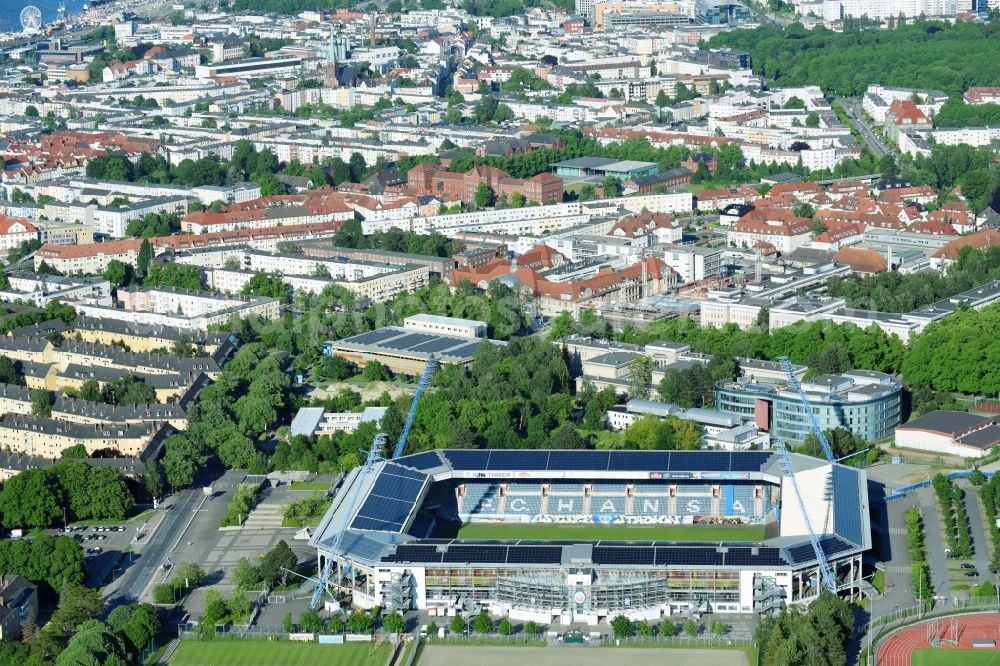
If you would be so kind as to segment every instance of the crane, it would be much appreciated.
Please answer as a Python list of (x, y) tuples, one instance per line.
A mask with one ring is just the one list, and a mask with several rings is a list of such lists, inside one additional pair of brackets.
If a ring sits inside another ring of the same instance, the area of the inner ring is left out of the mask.
[(820, 575), (822, 584), (830, 591), (835, 594), (837, 589), (836, 578), (813, 528), (806, 509), (806, 505), (800, 493), (789, 453), (783, 441), (779, 438), (771, 438), (779, 453), (780, 462), (784, 475), (789, 478), (805, 524), (811, 544), (819, 564)]
[(407, 418), (402, 429), (393, 454), (393, 459), (400, 457), (403, 454), (409, 432), (415, 416), (419, 399), (424, 391), (430, 384), (434, 374), (439, 365), (437, 360), (430, 358), (426, 361), (425, 366), (417, 385), (410, 407)]
[(779, 357), (779, 362), (782, 369), (786, 374), (788, 378), (789, 385), (797, 391), (801, 402), (809, 419), (812, 429), (816, 435), (827, 459), (832, 463), (836, 462), (836, 458), (834, 454), (831, 446), (825, 434), (819, 425), (812, 410), (811, 406), (801, 384), (795, 374), (794, 368), (790, 360), (787, 356)]
[[(381, 461), (386, 439), (385, 433), (377, 433), (368, 451), (365, 462), (360, 470), (354, 485), (354, 489), (349, 500), (343, 524), (336, 534), (333, 542), (330, 547), (330, 553), (335, 553), (339, 551), (348, 527), (348, 522), (354, 514), (360, 497), (364, 479), (370, 474), (377, 463)], [(327, 584), (335, 563), (335, 558), (328, 556), (312, 596), (311, 603), (312, 608), (317, 608), (323, 595), (327, 590)]]
[[(339, 552), (348, 528), (348, 524), (354, 513), (361, 496), (361, 490), (364, 486), (364, 480), (372, 471), (377, 464), (383, 460), (383, 453), (387, 438), (384, 433), (377, 433), (367, 453), (365, 461), (354, 483), (354, 490), (347, 505), (344, 521), (337, 532), (329, 550), (332, 555)], [(402, 455), (416, 412), (418, 402), (424, 390), (428, 387), (439, 364), (434, 358), (429, 358), (420, 377), (408, 414), (392, 456), (393, 460)], [(334, 557), (328, 556), (313, 593), (311, 604), (312, 609), (318, 607), (323, 595), (327, 590), (328, 581), (335, 565)]]

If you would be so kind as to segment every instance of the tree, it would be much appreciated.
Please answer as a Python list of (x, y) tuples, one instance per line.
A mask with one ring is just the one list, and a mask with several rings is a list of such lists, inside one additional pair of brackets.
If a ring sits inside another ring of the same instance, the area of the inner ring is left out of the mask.
[(376, 360), (371, 360), (366, 364), (361, 376), (368, 381), (390, 381), (392, 378), (391, 372), (388, 367)]
[(535, 636), (541, 633), (541, 628), (535, 621), (529, 621), (525, 624), (524, 629), (525, 633), (531, 636)]
[(263, 272), (257, 272), (243, 287), (241, 294), (245, 296), (261, 296), (275, 298), (286, 303), (290, 299), (291, 287), (281, 279), (279, 274), (269, 275)]
[(482, 634), (489, 634), (493, 632), (494, 624), (489, 615), (485, 612), (481, 612), (475, 619), (473, 623), (473, 631)]
[(812, 128), (818, 128), (820, 120), (819, 116), (817, 112), (813, 111), (808, 114), (805, 121), (805, 126)]
[(694, 637), (698, 635), (702, 630), (702, 626), (693, 619), (693, 618), (689, 618), (683, 625), (683, 630), (685, 634), (690, 637)]
[(367, 172), (367, 165), (363, 156), (357, 152), (352, 152), (349, 158), (348, 164), (351, 180), (353, 182), (361, 182), (364, 178)]
[(643, 637), (651, 637), (655, 634), (653, 628), (647, 620), (643, 619), (636, 624), (635, 630), (637, 635)]
[(612, 176), (606, 176), (602, 182), (602, 186), (603, 196), (606, 198), (614, 198), (622, 195), (622, 181), (619, 178)]
[(237, 588), (252, 590), (258, 589), (261, 582), (261, 574), (257, 567), (252, 564), (249, 559), (245, 557), (240, 559), (234, 567), (232, 573), (232, 578)]
[(498, 627), (498, 633), (501, 635), (508, 636), (514, 634), (514, 628), (508, 617), (505, 617), (500, 620)]
[(132, 277), (132, 267), (118, 260), (111, 260), (108, 265), (103, 274), (104, 278), (110, 282), (113, 287), (122, 287), (127, 286), (131, 283)]
[(400, 613), (395, 610), (384, 617), (382, 622), (383, 630), (391, 634), (400, 634), (404, 632), (406, 627), (406, 622)]
[(283, 630), (287, 633), (291, 633), (296, 630), (296, 626), (293, 619), (292, 613), (289, 612), (284, 616), (282, 626)]
[(47, 390), (37, 389), (30, 392), (31, 402), (31, 413), (35, 416), (47, 418), (51, 416), (52, 401), (51, 396)]
[(151, 259), (153, 255), (152, 247), (147, 238), (142, 240), (136, 262), (136, 272), (141, 278), (146, 276), (148, 272)]
[(103, 400), (103, 395), (100, 384), (96, 379), (89, 379), (80, 386), (79, 399), (91, 402), (99, 402)]
[(299, 630), (303, 632), (312, 633), (317, 633), (322, 631), (323, 625), (322, 621), (315, 609), (309, 607), (301, 614), (299, 624)]
[(205, 467), (205, 457), (200, 447), (183, 435), (172, 435), (165, 440), (164, 445), (165, 452), (162, 462), (168, 483), (175, 489), (187, 487), (193, 483), (195, 475)]
[(298, 564), (298, 558), (285, 541), (281, 539), (275, 547), (263, 556), (259, 569), (261, 579), (268, 587), (272, 587), (277, 583), (286, 586), (288, 574), (286, 570), (295, 570)]
[(587, 448), (587, 441), (580, 434), (576, 427), (570, 422), (564, 422), (553, 432), (549, 442), (549, 448), (556, 449), (583, 449)]
[(893, 178), (899, 174), (899, 170), (895, 159), (891, 153), (888, 153), (880, 158), (879, 165), (879, 172), (883, 178)]
[(461, 615), (456, 614), (450, 624), (450, 629), (453, 634), (461, 634), (465, 633), (467, 627), (467, 623)]
[(63, 492), (55, 471), (50, 468), (24, 471), (7, 480), (0, 491), (0, 513), (4, 527), (12, 528), (44, 528), (54, 524), (57, 519), (61, 519), (64, 502)]
[(14, 364), (9, 357), (0, 355), (0, 383), (21, 385), (25, 382), (22, 377), (18, 372)]
[(104, 611), (104, 600), (99, 590), (78, 586), (68, 586), (60, 592), (58, 606), (50, 621), (52, 625), (64, 635), (69, 635), (76, 631), (83, 623), (101, 616)]
[(488, 207), (494, 203), (494, 191), (484, 182), (480, 182), (477, 187), (475, 194), (475, 204), (478, 208), (483, 209)]
[(615, 637), (618, 638), (626, 638), (634, 635), (634, 625), (632, 621), (624, 615), (617, 615), (612, 619), (610, 624)]
[(181, 334), (171, 345), (171, 353), (176, 356), (183, 358), (185, 358), (194, 356), (195, 350), (191, 337), (185, 334)]
[(677, 632), (677, 627), (675, 623), (668, 619), (664, 619), (659, 626), (659, 632), (661, 636), (668, 637), (676, 636)]
[(713, 620), (710, 624), (710, 633), (716, 636), (720, 636), (724, 635), (727, 631), (726, 625), (722, 622), (717, 620)]
[(644, 355), (639, 355), (628, 368), (628, 388), (629, 397), (635, 399), (647, 399), (649, 396), (649, 385), (652, 380), (653, 363), (651, 357)]

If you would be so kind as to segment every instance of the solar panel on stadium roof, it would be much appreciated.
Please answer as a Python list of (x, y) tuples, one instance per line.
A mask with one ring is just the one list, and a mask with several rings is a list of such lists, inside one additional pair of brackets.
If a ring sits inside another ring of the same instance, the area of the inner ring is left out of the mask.
[(440, 562), (442, 555), (435, 546), (419, 545), (404, 545), (397, 546), (395, 553), (383, 557), (381, 561), (392, 562)]
[(760, 471), (760, 469), (771, 457), (771, 453), (757, 452), (733, 452), (731, 460), (731, 471)]
[(669, 467), (670, 452), (611, 451), (610, 455), (608, 469), (614, 471), (666, 471)]
[(506, 563), (513, 564), (519, 563), (558, 564), (562, 562), (562, 548), (557, 546), (510, 546), (508, 551)]
[(382, 473), (397, 476), (408, 479), (419, 481), (426, 479), (427, 475), (422, 472), (408, 469), (396, 463), (388, 463), (384, 468)]
[(352, 529), (392, 532), (399, 532), (402, 528), (402, 524), (396, 523), (364, 517), (356, 517), (351, 525)]
[(345, 535), (341, 545), (343, 552), (348, 553), (356, 557), (364, 559), (373, 560), (377, 558), (384, 549), (384, 544), (361, 534), (349, 533)]
[(488, 470), (546, 470), (550, 451), (515, 451), (492, 451), (489, 460)]
[(820, 540), (820, 544), (823, 549), (825, 554), (829, 557), (849, 550), (853, 548), (853, 545), (844, 540), (837, 537), (829, 536)]
[(505, 563), (508, 546), (462, 545), (455, 545), (448, 548), (442, 558), (442, 563)]
[(713, 452), (681, 451), (673, 451), (670, 458), (670, 471), (715, 471), (728, 470), (729, 458), (728, 454), (723, 454), (721, 458), (719, 453)]
[(364, 517), (382, 521), (403, 524), (415, 507), (413, 501), (409, 502), (382, 496), (370, 495), (365, 501), (358, 513), (358, 517)]
[(594, 564), (646, 565), (654, 565), (654, 549), (649, 547), (603, 546), (594, 546), (592, 550), (592, 560)]
[(863, 541), (861, 512), (862, 508), (860, 499), (857, 473), (853, 470), (839, 465), (833, 465), (833, 495), (836, 499), (834, 506), (834, 524), (837, 534), (852, 543), (860, 545)]
[(414, 454), (397, 459), (399, 464), (418, 469), (427, 469), (439, 466), (443, 464), (440, 456), (437, 451), (428, 451), (420, 453)]
[(660, 565), (716, 566), (721, 565), (721, 556), (714, 548), (698, 547), (655, 547), (655, 564)]
[(385, 497), (412, 503), (416, 500), (423, 486), (424, 482), (384, 473), (379, 475), (369, 494), (369, 497)]
[(600, 471), (606, 471), (608, 467), (609, 452), (605, 451), (551, 451), (548, 464), (548, 470), (574, 470), (585, 471), (589, 470)]
[(797, 546), (792, 546), (787, 549), (789, 557), (793, 563), (800, 563), (816, 559), (814, 550), (811, 544), (806, 542)]
[(456, 470), (468, 470), (487, 469), (490, 451), (478, 451), (448, 450), (444, 454), (452, 468)]
[(774, 548), (762, 548), (738, 547), (736, 548), (730, 547), (725, 555), (725, 561), (726, 565), (741, 566), (755, 565), (766, 566), (776, 566), (784, 564), (780, 555), (780, 549)]

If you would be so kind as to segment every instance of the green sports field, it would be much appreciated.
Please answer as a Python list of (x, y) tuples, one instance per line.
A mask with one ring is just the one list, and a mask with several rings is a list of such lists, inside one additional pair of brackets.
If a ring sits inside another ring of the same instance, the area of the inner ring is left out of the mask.
[(169, 662), (170, 666), (322, 666), (384, 666), (389, 655), (390, 645), (384, 644), (375, 649), (371, 643), (349, 643), (342, 645), (326, 645), (289, 641), (277, 641), (216, 639), (209, 641), (183, 640)]
[(949, 648), (929, 649), (919, 649), (912, 651), (911, 666), (1000, 666), (1000, 650), (992, 649), (955, 649)]
[(503, 540), (571, 540), (576, 539), (590, 541), (604, 540), (627, 541), (694, 541), (717, 542), (721, 541), (758, 542), (765, 538), (764, 527), (755, 525), (718, 526), (670, 525), (644, 526), (610, 525), (469, 523), (458, 528), (457, 539)]

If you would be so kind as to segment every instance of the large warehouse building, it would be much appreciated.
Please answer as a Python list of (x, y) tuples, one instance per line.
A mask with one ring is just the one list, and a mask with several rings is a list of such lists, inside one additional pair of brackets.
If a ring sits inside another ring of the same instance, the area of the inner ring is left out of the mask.
[[(598, 624), (622, 613), (635, 619), (710, 612), (765, 613), (816, 598), (821, 588), (818, 563), (798, 501), (784, 501), (792, 486), (782, 473), (777, 454), (767, 452), (671, 451), (436, 450), (378, 463), (370, 473), (352, 472), (309, 543), (318, 550), (321, 569), (330, 557), (335, 560), (328, 584), (351, 591), (355, 606), (426, 610), (438, 615), (484, 611), (524, 621)], [(834, 571), (840, 593), (855, 595), (865, 591), (861, 554), (872, 546), (865, 471), (792, 453), (792, 466), (811, 524)], [(463, 529), (496, 530), (504, 539), (461, 539)], [(672, 540), (650, 540), (650, 536), (669, 532)], [(717, 536), (731, 529), (732, 540)]]

